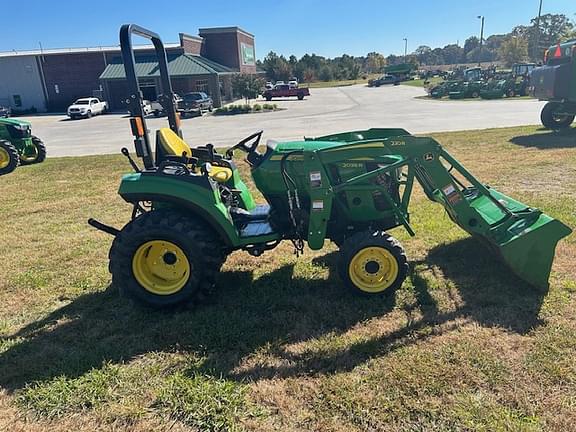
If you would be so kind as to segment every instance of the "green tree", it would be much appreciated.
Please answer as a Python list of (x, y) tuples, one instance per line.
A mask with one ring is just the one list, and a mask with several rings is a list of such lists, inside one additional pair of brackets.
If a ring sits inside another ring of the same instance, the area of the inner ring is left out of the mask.
[(413, 54), (417, 57), (419, 63), (427, 65), (430, 64), (435, 64), (432, 62), (433, 56), (433, 51), (431, 47), (424, 45), (417, 47)]
[(364, 70), (369, 73), (377, 73), (381, 72), (383, 68), (386, 64), (386, 59), (382, 54), (375, 52), (371, 52), (367, 54), (367, 55), (364, 61)]
[(446, 64), (456, 64), (461, 63), (463, 56), (463, 52), (464, 52), (463, 48), (456, 44), (451, 44), (445, 46), (442, 51), (443, 58)]
[(334, 79), (334, 74), (331, 67), (329, 65), (325, 65), (319, 72), (319, 79), (323, 81), (330, 81)]
[(528, 58), (528, 41), (522, 37), (510, 36), (501, 45), (499, 51), (499, 58), (506, 63), (507, 66), (511, 66), (515, 63), (525, 62)]
[(465, 41), (463, 49), (463, 54), (465, 59), (468, 60), (471, 56), (467, 55), (474, 50), (479, 47), (480, 43), (479, 38), (475, 36), (471, 36)]
[(274, 81), (278, 80), (282, 80), (287, 81), (292, 75), (292, 69), (290, 64), (284, 56), (279, 56), (274, 52), (271, 51), (264, 59), (262, 63), (262, 67), (266, 72), (268, 77)]
[(232, 87), (234, 94), (243, 97), (246, 101), (247, 104), (250, 99), (256, 99), (261, 92), (263, 91), (265, 84), (264, 80), (256, 75), (250, 74), (238, 74), (233, 77), (232, 82)]

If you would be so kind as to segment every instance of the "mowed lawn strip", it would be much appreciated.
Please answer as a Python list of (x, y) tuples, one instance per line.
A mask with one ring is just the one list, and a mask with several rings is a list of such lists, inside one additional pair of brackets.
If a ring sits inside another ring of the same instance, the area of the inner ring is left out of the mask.
[[(475, 430), (573, 430), (576, 423), (576, 235), (560, 242), (548, 293), (538, 292), (513, 276), (490, 252), (452, 223), (441, 207), (428, 201), (417, 187), (411, 209), (415, 238), (410, 238), (400, 227), (391, 232), (403, 242), (411, 263), (409, 278), (393, 298), (360, 298), (346, 291), (336, 275), (337, 248), (331, 244), (320, 252), (308, 251), (297, 260), (289, 243), (256, 259), (241, 251), (230, 256), (219, 279), (217, 292), (208, 303), (191, 310), (160, 312), (143, 309), (122, 298), (110, 284), (107, 255), (112, 238), (87, 226), (89, 216), (119, 228), (129, 220), (131, 209), (116, 193), (121, 174), (131, 170), (122, 155), (49, 159), (41, 165), (18, 168), (13, 174), (1, 177), (0, 310), (0, 430), (45, 431), (149, 430), (204, 431), (254, 430), (258, 431)], [(576, 129), (557, 134), (532, 126), (528, 127), (432, 134), (444, 147), (482, 181), (576, 228)], [(249, 179), (249, 168), (239, 160), (245, 181)]]

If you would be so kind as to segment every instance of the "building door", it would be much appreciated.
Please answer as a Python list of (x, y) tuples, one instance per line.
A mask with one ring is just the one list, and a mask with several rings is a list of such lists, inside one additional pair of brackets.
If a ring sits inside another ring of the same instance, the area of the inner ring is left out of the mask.
[(143, 78), (145, 79), (139, 78), (139, 87), (142, 92), (144, 100), (152, 101), (156, 101), (158, 96), (157, 88), (155, 79)]

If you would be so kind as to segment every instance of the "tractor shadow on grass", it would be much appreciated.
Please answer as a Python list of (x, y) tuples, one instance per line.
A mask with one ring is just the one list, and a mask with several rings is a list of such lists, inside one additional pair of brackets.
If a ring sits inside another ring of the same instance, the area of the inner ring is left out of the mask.
[(339, 281), (331, 276), (326, 280), (312, 281), (293, 277), (293, 265), (289, 264), (254, 280), (251, 272), (223, 272), (218, 283), (218, 289), (209, 302), (190, 310), (156, 311), (141, 307), (121, 298), (115, 288), (110, 287), (104, 291), (82, 295), (67, 305), (0, 341), (5, 347), (15, 343), (0, 354), (0, 386), (10, 391), (16, 390), (36, 381), (44, 381), (61, 376), (72, 378), (80, 376), (93, 368), (100, 368), (106, 362), (117, 363), (130, 360), (140, 355), (156, 351), (188, 351), (205, 358), (202, 371), (217, 376), (229, 376), (245, 357), (263, 349), (275, 349), (289, 343), (304, 341), (332, 332), (338, 334), (361, 322), (377, 316), (386, 315), (394, 306), (394, 300), (357, 299), (343, 288)]
[[(498, 327), (523, 334), (539, 324), (538, 314), (545, 293), (538, 293), (513, 276), (473, 239), (467, 239), (432, 249), (425, 263), (413, 263), (410, 276), (414, 289), (412, 305), (395, 308), (397, 296), (402, 296), (405, 289), (388, 298), (362, 298), (348, 292), (333, 273), (325, 280), (293, 278), (293, 265), (287, 265), (254, 281), (251, 272), (224, 272), (221, 276), (218, 290), (211, 303), (189, 310), (159, 312), (142, 308), (120, 298), (114, 288), (81, 296), (43, 319), (33, 323), (2, 341), (6, 348), (0, 356), (0, 386), (10, 391), (19, 389), (34, 381), (44, 381), (61, 376), (72, 378), (80, 376), (93, 368), (100, 368), (105, 362), (120, 363), (152, 351), (191, 352), (205, 359), (200, 367), (202, 372), (239, 380), (257, 381), (263, 378), (326, 374), (350, 370), (376, 356), (383, 356), (399, 348), (457, 327), (459, 318), (476, 321), (483, 326)], [(334, 346), (320, 342), (317, 349), (287, 350), (287, 345), (314, 340), (328, 340), (342, 336), (360, 323), (392, 315), (389, 330)], [(443, 313), (436, 299), (446, 290), (457, 293), (462, 305)], [(447, 286), (431, 286), (426, 273), (431, 269), (442, 273)], [(335, 269), (336, 253), (315, 260), (317, 265), (328, 265)], [(402, 319), (398, 309), (410, 318)]]
[[(553, 149), (572, 148), (576, 148), (576, 128), (569, 128), (564, 130), (556, 132), (552, 131), (548, 131), (547, 133), (540, 133), (529, 135), (513, 137), (510, 142), (514, 144), (529, 148), (536, 148), (544, 150)], [(542, 128), (538, 131), (546, 131), (547, 129)]]
[[(238, 378), (251, 380), (264, 378), (325, 374), (348, 371), (375, 357), (385, 356), (396, 350), (456, 329), (466, 322), (473, 321), (484, 327), (493, 327), (520, 334), (525, 334), (542, 324), (538, 314), (547, 291), (538, 291), (515, 276), (483, 246), (476, 239), (468, 238), (463, 240), (433, 248), (425, 261), (413, 262), (410, 267), (409, 277), (413, 286), (413, 300), (396, 307), (405, 313), (404, 324), (396, 322), (396, 329), (351, 343), (339, 350), (329, 349), (325, 352), (281, 355), (288, 366), (258, 367), (238, 373)], [(444, 301), (456, 298), (459, 305), (446, 311), (442, 311), (436, 299), (444, 296)], [(445, 279), (444, 285), (431, 284), (426, 273), (435, 273), (434, 280)], [(396, 292), (396, 297), (402, 296), (403, 289)]]

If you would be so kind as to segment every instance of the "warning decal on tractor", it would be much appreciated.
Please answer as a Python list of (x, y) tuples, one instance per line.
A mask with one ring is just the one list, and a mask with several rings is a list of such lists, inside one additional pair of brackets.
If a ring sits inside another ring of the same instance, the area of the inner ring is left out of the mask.
[(460, 201), (462, 199), (460, 194), (453, 184), (450, 184), (441, 189), (443, 190), (442, 191), (446, 197), (448, 202), (452, 205), (454, 205)]
[(311, 188), (317, 188), (322, 186), (322, 179), (321, 172), (319, 171), (311, 171), (309, 174)]
[(312, 209), (315, 211), (322, 211), (324, 208), (324, 201), (322, 200), (314, 200), (312, 203)]

